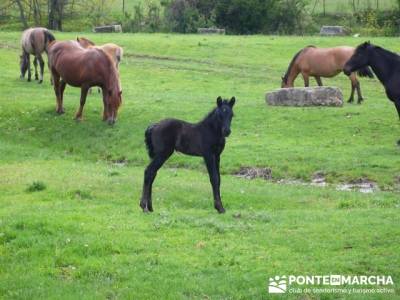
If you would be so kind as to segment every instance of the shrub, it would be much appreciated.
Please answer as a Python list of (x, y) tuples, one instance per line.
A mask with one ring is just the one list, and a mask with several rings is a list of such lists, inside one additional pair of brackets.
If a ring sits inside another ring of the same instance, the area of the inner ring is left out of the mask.
[(31, 183), (26, 190), (28, 192), (32, 192), (41, 191), (46, 189), (46, 187), (45, 183), (44, 183), (40, 181), (35, 181)]

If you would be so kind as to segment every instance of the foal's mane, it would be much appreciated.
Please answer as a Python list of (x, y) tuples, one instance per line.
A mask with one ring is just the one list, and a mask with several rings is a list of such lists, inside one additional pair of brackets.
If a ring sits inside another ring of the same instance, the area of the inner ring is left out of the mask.
[[(206, 122), (212, 121), (215, 116), (215, 113), (218, 108), (218, 106), (214, 108), (201, 120), (203, 121), (199, 121), (201, 122), (199, 123)], [(221, 106), (226, 105), (230, 106), (229, 105), (229, 101), (227, 100), (223, 100)]]
[(306, 47), (297, 52), (292, 59), (285, 74), (283, 78), (284, 82), (287, 83), (287, 81), (290, 71), (299, 55), (306, 49), (309, 48), (317, 48), (313, 45), (310, 45)]

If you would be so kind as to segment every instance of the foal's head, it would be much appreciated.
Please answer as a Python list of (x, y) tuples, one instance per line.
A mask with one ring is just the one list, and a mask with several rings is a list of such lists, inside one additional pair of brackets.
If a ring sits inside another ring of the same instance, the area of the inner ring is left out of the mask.
[(369, 51), (368, 51), (372, 46), (370, 42), (369, 41), (361, 44), (357, 47), (354, 53), (351, 58), (347, 61), (343, 69), (343, 72), (348, 76), (353, 72), (367, 66), (369, 62)]
[(235, 103), (235, 97), (233, 97), (228, 101), (229, 100), (224, 100), (219, 96), (217, 99), (217, 107), (215, 110), (216, 118), (219, 125), (218, 127), (222, 129), (221, 130), (222, 136), (227, 137), (230, 135), (231, 131), (230, 127), (232, 118), (233, 116), (233, 107)]
[(25, 53), (23, 53), (20, 57), (20, 71), (21, 73), (20, 78), (24, 78), (25, 75), (27, 70), (28, 70), (28, 55)]

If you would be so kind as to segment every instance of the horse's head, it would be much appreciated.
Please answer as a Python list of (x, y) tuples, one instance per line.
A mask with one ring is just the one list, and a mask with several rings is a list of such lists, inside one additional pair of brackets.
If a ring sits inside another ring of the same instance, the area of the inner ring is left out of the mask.
[(287, 82), (288, 81), (286, 76), (282, 76), (281, 79), (281, 88), (288, 88), (289, 86)]
[(361, 44), (357, 47), (354, 53), (351, 58), (347, 61), (343, 69), (343, 72), (348, 76), (353, 72), (367, 66), (369, 62), (369, 50), (372, 44), (368, 41)]
[(233, 97), (228, 101), (229, 100), (224, 100), (219, 96), (217, 99), (217, 106), (216, 111), (217, 119), (220, 125), (222, 135), (225, 137), (229, 136), (231, 132), (230, 125), (231, 127), (231, 121), (233, 117), (233, 107), (235, 103), (235, 97)]
[(122, 102), (122, 91), (117, 91), (119, 90), (111, 91), (112, 90), (108, 91), (107, 111), (107, 120), (108, 124), (112, 125), (116, 122), (118, 110)]
[(90, 47), (95, 46), (95, 43), (94, 43), (88, 39), (87, 39), (83, 37), (77, 37), (77, 41), (83, 48), (87, 48)]
[(20, 70), (21, 74), (20, 77), (21, 79), (25, 77), (26, 71), (27, 71), (29, 66), (28, 63), (28, 55), (30, 54), (23, 53), (20, 57)]

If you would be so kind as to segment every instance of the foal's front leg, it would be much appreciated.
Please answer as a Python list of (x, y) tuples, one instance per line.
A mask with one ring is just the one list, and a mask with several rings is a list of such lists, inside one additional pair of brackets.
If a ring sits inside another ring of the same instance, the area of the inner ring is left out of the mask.
[(220, 195), (220, 184), (219, 163), (219, 156), (215, 155), (211, 153), (204, 156), (205, 161), (209, 175), (211, 184), (212, 186), (214, 201), (214, 206), (216, 210), (220, 213), (224, 213), (225, 211), (224, 207), (223, 207)]

